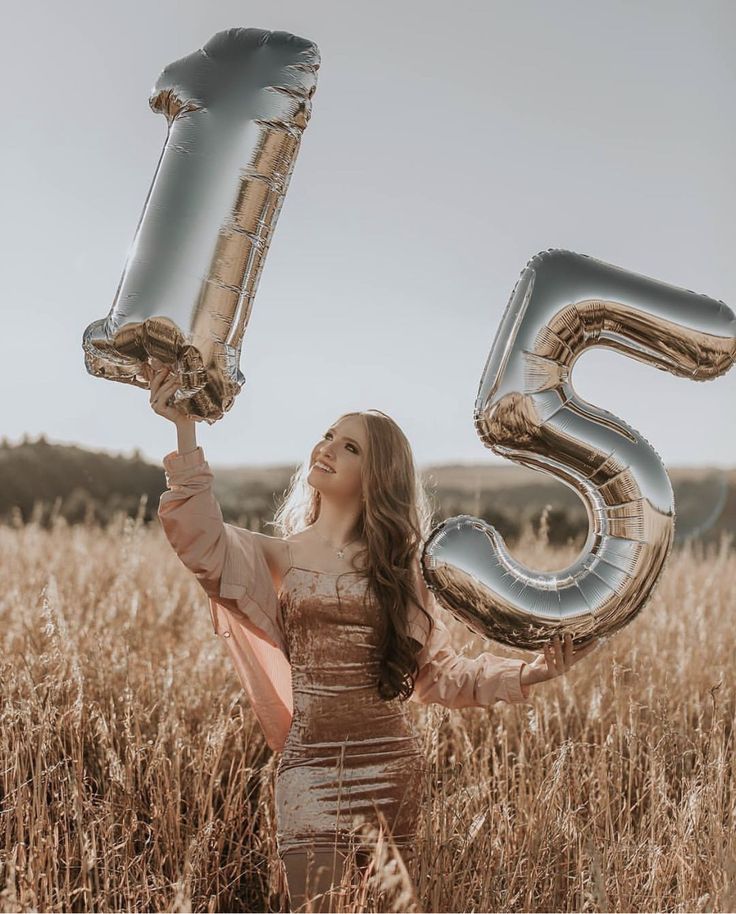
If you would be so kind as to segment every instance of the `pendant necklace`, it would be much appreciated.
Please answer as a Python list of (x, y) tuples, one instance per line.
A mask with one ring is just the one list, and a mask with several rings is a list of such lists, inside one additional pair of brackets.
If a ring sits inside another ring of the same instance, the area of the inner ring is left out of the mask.
[[(342, 546), (340, 549), (336, 550), (336, 554), (338, 558), (343, 559), (345, 550), (348, 546), (357, 541), (361, 537), (357, 537)], [(330, 547), (331, 549), (335, 549), (334, 545), (329, 542), (325, 537), (319, 534), (324, 543)]]

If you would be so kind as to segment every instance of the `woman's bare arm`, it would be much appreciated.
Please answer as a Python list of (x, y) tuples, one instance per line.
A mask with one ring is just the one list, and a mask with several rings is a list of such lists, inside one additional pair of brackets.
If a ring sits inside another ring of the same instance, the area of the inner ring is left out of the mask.
[(189, 453), (197, 448), (196, 429), (196, 421), (186, 418), (176, 421), (177, 439), (177, 447), (179, 454)]

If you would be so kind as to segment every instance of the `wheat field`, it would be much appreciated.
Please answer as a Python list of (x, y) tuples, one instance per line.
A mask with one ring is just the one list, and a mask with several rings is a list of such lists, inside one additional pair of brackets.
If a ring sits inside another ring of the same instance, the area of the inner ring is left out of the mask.
[[(169, 547), (158, 525), (121, 517), (105, 530), (82, 525), (0, 527), (0, 617), (2, 628), (0, 739), (0, 911), (287, 911), (274, 837), (273, 782), (277, 757), (266, 747), (225, 651), (212, 631), (205, 595)], [(415, 867), (408, 873), (388, 842), (338, 904), (343, 911), (730, 911), (736, 910), (736, 846), (733, 751), (736, 552), (725, 539), (708, 553), (691, 546), (672, 555), (653, 599), (633, 623), (559, 679), (533, 687), (533, 704), (457, 710), (411, 705), (431, 764)], [(563, 567), (575, 551), (549, 548), (543, 529), (536, 538), (530, 532), (513, 552), (537, 568)], [(449, 620), (458, 650), (507, 652)]]

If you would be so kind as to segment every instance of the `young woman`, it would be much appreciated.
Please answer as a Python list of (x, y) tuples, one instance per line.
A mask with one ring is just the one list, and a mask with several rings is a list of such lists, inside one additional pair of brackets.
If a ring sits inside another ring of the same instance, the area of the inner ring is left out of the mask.
[(430, 511), (406, 437), (392, 419), (377, 410), (344, 414), (327, 430), (293, 478), (274, 522), (281, 536), (269, 536), (225, 524), (212, 492), (212, 473), (196, 440), (194, 423), (169, 402), (179, 383), (167, 367), (149, 371), (152, 410), (177, 424), (178, 450), (163, 457), (168, 489), (161, 497), (158, 513), (167, 538), (208, 594), (215, 632), (223, 636), (270, 747), (282, 751), (276, 774), (277, 847), (285, 866), (292, 910), (298, 910), (308, 896), (324, 895), (341, 877), (352, 851), (363, 864), (372, 843), (365, 839), (356, 847), (361, 823), (383, 824), (406, 859), (412, 854), (426, 771), (418, 737), (403, 703), (407, 699), (455, 708), (528, 701), (530, 685), (562, 675), (597, 645), (573, 653), (571, 640), (554, 639), (530, 662), (484, 653), (472, 660), (453, 651), (438, 602), (427, 588), (419, 567), (419, 551), (430, 529)]

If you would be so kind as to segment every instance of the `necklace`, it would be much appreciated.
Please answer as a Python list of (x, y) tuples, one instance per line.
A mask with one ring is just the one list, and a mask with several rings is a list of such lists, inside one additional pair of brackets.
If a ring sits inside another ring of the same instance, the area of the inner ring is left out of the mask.
[[(346, 548), (353, 543), (357, 541), (361, 537), (357, 537), (345, 544), (336, 551), (337, 557), (341, 559), (344, 558), (344, 553)], [(331, 549), (335, 549), (334, 545), (328, 541), (325, 537), (320, 534), (318, 534), (324, 543), (330, 547)]]

